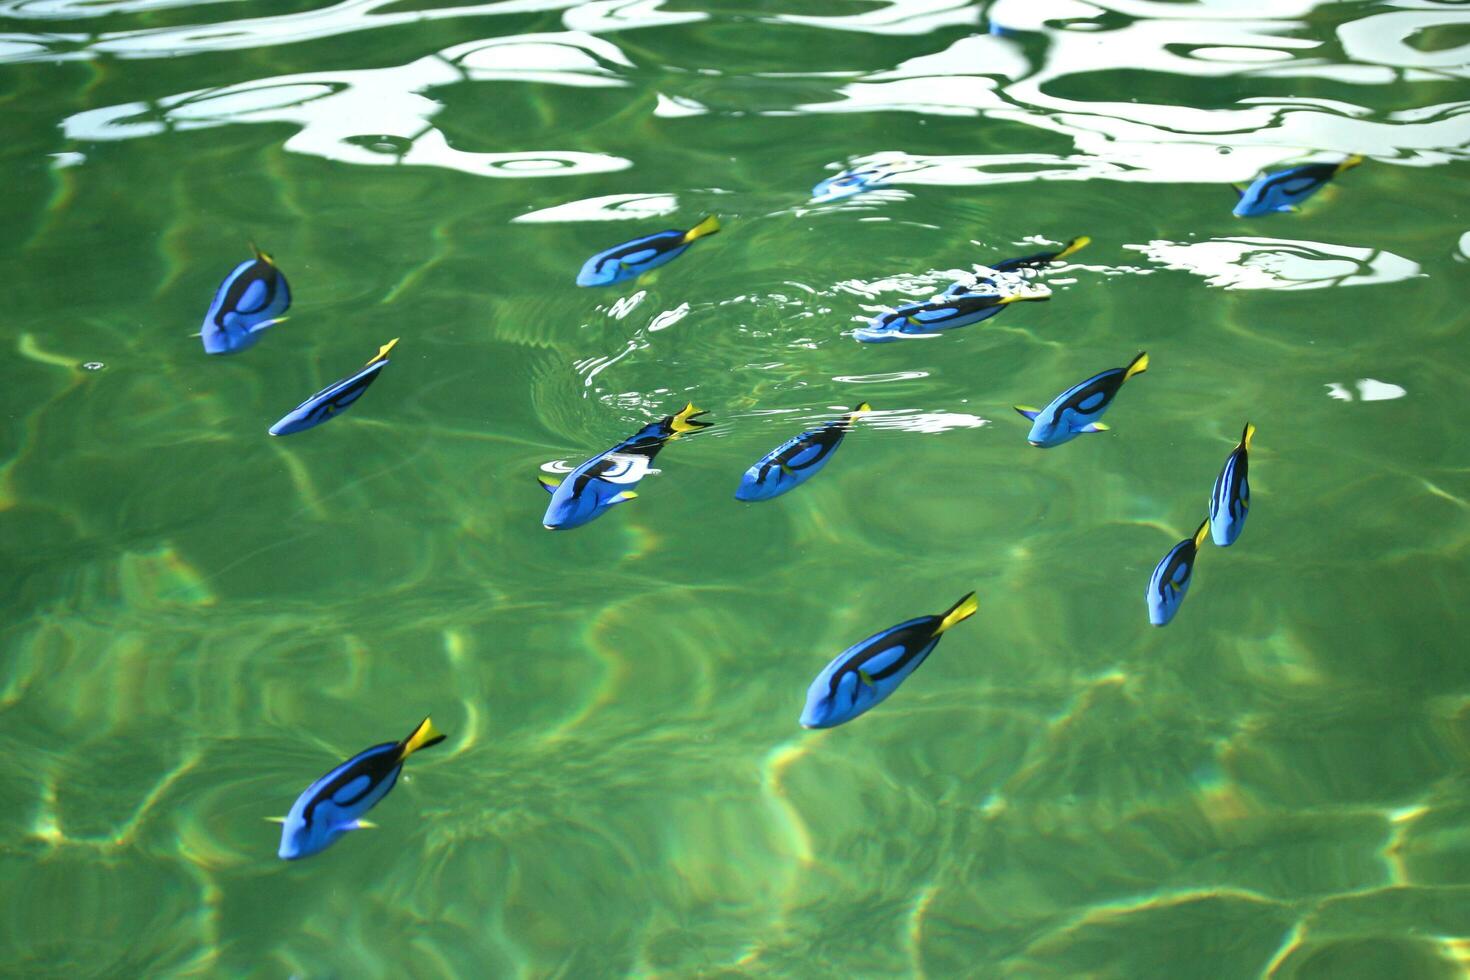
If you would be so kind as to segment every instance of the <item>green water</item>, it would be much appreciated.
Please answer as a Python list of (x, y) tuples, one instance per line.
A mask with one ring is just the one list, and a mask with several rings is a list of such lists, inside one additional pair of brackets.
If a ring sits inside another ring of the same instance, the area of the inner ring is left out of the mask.
[[(4, 321), (0, 331), (0, 975), (24, 977), (519, 977), (1442, 978), (1470, 970), (1470, 662), (1465, 651), (1470, 468), (1464, 413), (1470, 212), (1470, 11), (1454, 3), (831, 0), (245, 3), (7, 0), (0, 5)], [(982, 606), (889, 701), (845, 727), (810, 733), (796, 725), (807, 685), (832, 655), (882, 627), (941, 610), (973, 588)], [(939, 291), (964, 270), (1082, 234), (1094, 243), (1047, 277), (1054, 298), (930, 340), (862, 346), (843, 334), (877, 311)], [(312, 780), (366, 745), (399, 738), (429, 712), (450, 740), (415, 758), (365, 830), (298, 864), (277, 860), (278, 816)], [(572, 532), (544, 531), (537, 472), (583, 460), (692, 399), (716, 427), (668, 446), (637, 499)], [(1236, 546), (1203, 548), (1187, 603), (1166, 630), (1148, 626), (1143, 590), (1156, 561), (1203, 518), (1210, 484), (1249, 418), (1253, 516)], [(191, 332), (251, 239), (274, 255), (296, 294), (290, 319), (237, 357), (206, 357)], [(1034, 404), (1146, 348), (1153, 368), (1118, 395), (1104, 434), (1036, 451), (1011, 404)], [(787, 437), (864, 399), (875, 409), (812, 482), (769, 504), (732, 501), (741, 471)], [(641, 284), (578, 290), (574, 273), (593, 251), (709, 213), (726, 227)], [(1237, 220), (1229, 185), (1291, 161), (1368, 157), (1296, 214)], [(347, 416), (285, 440), (265, 429), (310, 392), (355, 369), (395, 336), (393, 363)], [(889, 187), (829, 204), (807, 200), (816, 181), (873, 159), (906, 167)]]

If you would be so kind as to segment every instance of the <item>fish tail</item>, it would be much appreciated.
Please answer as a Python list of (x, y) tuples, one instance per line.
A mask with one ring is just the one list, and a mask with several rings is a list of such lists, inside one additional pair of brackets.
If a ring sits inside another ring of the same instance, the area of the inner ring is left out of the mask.
[(687, 243), (718, 232), (722, 229), (716, 216), (711, 215), (705, 217), (685, 233), (683, 240)]
[(254, 241), (250, 239), (249, 244), (256, 260), (263, 261), (269, 265), (274, 265), (274, 261), (270, 255), (260, 250)]
[(851, 410), (846, 417), (846, 420), (849, 424), (856, 421), (860, 417), (873, 411), (870, 403), (864, 401)]
[(1347, 170), (1357, 166), (1364, 162), (1364, 156), (1355, 154), (1350, 156), (1337, 165), (1334, 175), (1342, 173)]
[(938, 636), (951, 627), (974, 614), (978, 608), (978, 601), (973, 591), (962, 598), (943, 615), (934, 635)]
[(707, 413), (698, 409), (691, 402), (669, 419), (669, 428), (672, 433), (671, 438), (676, 437), (681, 434), (696, 431), (701, 428), (710, 427), (712, 423), (700, 421), (696, 417)]
[(1241, 446), (1249, 451), (1251, 441), (1256, 431), (1256, 427), (1248, 421), (1243, 430), (1241, 440)]
[(430, 718), (426, 717), (407, 738), (400, 743), (400, 759), (405, 759), (416, 751), (433, 746), (445, 740), (446, 736), (434, 727)]
[(365, 366), (369, 366), (380, 361), (385, 361), (391, 351), (398, 342), (400, 338), (394, 338), (387, 343), (381, 346), (377, 354), (367, 362)]
[(1063, 249), (1054, 256), (1054, 260), (1058, 260), (1066, 257), (1080, 250), (1088, 245), (1091, 241), (1090, 237), (1085, 235), (1076, 237), (1070, 240)]
[(1210, 525), (1210, 521), (1207, 517), (1198, 528), (1193, 536), (1194, 544), (1197, 550), (1202, 544), (1209, 532)]
[(1000, 305), (1003, 305), (1019, 301), (1045, 301), (1051, 298), (1050, 292), (1029, 292), (1025, 293), (1013, 293), (1002, 298), (998, 301)]
[(1147, 352), (1140, 352), (1128, 365), (1125, 372), (1123, 381), (1125, 381), (1138, 374), (1145, 372), (1149, 366), (1149, 358)]

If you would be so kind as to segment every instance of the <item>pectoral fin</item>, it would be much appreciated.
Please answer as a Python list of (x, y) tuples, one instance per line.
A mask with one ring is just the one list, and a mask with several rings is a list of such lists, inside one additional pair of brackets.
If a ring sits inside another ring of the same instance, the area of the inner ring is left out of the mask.
[(862, 683), (871, 688), (875, 686), (875, 680), (865, 670), (859, 669), (857, 672), (859, 678)]
[(247, 332), (251, 334), (259, 333), (272, 326), (285, 322), (289, 317), (284, 317), (275, 318), (255, 324), (249, 328)]
[(279, 824), (284, 824), (288, 818), (281, 816), (269, 816), (264, 818), (268, 822)]
[(625, 490), (612, 497), (610, 502), (613, 503), (623, 502), (634, 499), (638, 496), (636, 492), (629, 490)]
[(544, 474), (538, 474), (537, 479), (538, 483), (550, 494), (554, 494), (556, 490), (562, 482), (562, 478), (549, 476)]
[(1040, 410), (1029, 406), (1024, 406), (1018, 405), (1013, 407), (1018, 413), (1029, 420), (1035, 420), (1040, 413)]
[(1077, 430), (1083, 433), (1093, 433), (1107, 431), (1111, 428), (1107, 425), (1100, 422), (1093, 422)]

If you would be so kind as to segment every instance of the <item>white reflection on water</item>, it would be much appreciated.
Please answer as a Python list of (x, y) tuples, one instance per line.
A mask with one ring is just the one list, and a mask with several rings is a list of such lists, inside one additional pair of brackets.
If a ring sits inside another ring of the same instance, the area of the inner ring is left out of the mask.
[(777, 14), (768, 19), (774, 22), (887, 35), (916, 35), (954, 26), (978, 24), (980, 7), (969, 0), (887, 0), (889, 1), (860, 13), (831, 16), (815, 16), (792, 14)]
[(1127, 249), (1139, 251), (1168, 268), (1192, 272), (1205, 277), (1208, 285), (1231, 289), (1309, 289), (1400, 281), (1421, 275), (1419, 264), (1382, 249), (1337, 245), (1319, 242), (1250, 237), (1235, 237), (1188, 243), (1157, 240), (1144, 245), (1125, 245)]
[(672, 194), (649, 193), (632, 193), (601, 196), (540, 209), (516, 216), (511, 221), (517, 223), (568, 222), (644, 219), (675, 213), (678, 209), (677, 195)]
[[(1357, 380), (1356, 386), (1358, 394), (1357, 400), (1366, 401), (1392, 400), (1404, 397), (1407, 393), (1405, 388), (1396, 384), (1366, 378)], [(1325, 385), (1329, 397), (1345, 401), (1354, 401), (1354, 396), (1347, 386), (1341, 383), (1333, 382)]]
[[(1131, 0), (997, 0), (985, 12), (991, 33), (979, 34), (981, 6), (957, 0), (895, 0), (834, 17), (778, 12), (761, 14), (774, 32), (819, 28), (916, 37), (945, 30), (943, 43), (885, 67), (757, 73), (762, 101), (739, 114), (774, 116), (891, 111), (943, 116), (973, 116), (1051, 131), (1069, 139), (1072, 148), (1053, 154), (918, 155), (895, 149), (851, 158), (854, 166), (884, 164), (902, 170), (891, 183), (967, 185), (1102, 177), (1133, 182), (1247, 182), (1261, 171), (1310, 154), (1366, 156), (1423, 167), (1470, 156), (1469, 99), (1380, 112), (1347, 99), (1253, 94), (1252, 82), (1326, 81), (1360, 87), (1458, 80), (1470, 75), (1470, 43), (1421, 51), (1415, 40), (1431, 29), (1460, 27), (1463, 11), (1433, 7), (1376, 12), (1336, 25), (1336, 45), (1322, 41), (1310, 15), (1325, 4), (1310, 0), (1242, 0), (1192, 3)], [(662, 0), (511, 0), (423, 10), (405, 9), (395, 0), (347, 0), (324, 9), (213, 24), (90, 34), (0, 34), (0, 62), (112, 57), (143, 58), (271, 46), (373, 28), (457, 17), (560, 11), (569, 32), (505, 38), (458, 46), (397, 68), (284, 76), (81, 113), (67, 121), (66, 132), (77, 138), (113, 139), (230, 122), (287, 121), (303, 126), (290, 149), (361, 163), (419, 163), (499, 176), (611, 171), (632, 165), (618, 156), (567, 151), (483, 154), (456, 151), (428, 122), (439, 106), (423, 93), (456, 81), (517, 80), (559, 85), (629, 87), (636, 69), (620, 50), (594, 33), (708, 20), (709, 13), (663, 9)], [(1118, 85), (1089, 86), (1088, 79), (1124, 72), (1159, 79), (1232, 79), (1217, 105), (1190, 105), (1193, 90), (1180, 92), (1180, 104), (1095, 98)], [(682, 63), (658, 81), (655, 118), (708, 114), (709, 94), (731, 84), (720, 72)], [(35, 19), (75, 10), (78, 0), (0, 0), (0, 10)], [(364, 134), (388, 137), (387, 148), (345, 143)], [(973, 24), (977, 32), (954, 39), (952, 30)]]
[(443, 106), (423, 93), (435, 88), (466, 81), (512, 80), (582, 86), (625, 86), (612, 68), (632, 65), (614, 44), (589, 34), (534, 34), (465, 43), (396, 68), (299, 74), (186, 93), (152, 102), (137, 102), (81, 112), (65, 119), (61, 128), (70, 139), (111, 140), (238, 123), (290, 122), (301, 129), (283, 145), (289, 150), (347, 162), (374, 165), (401, 164), (437, 166), (485, 176), (522, 177), (608, 172), (628, 168), (631, 161), (610, 154), (557, 150), (488, 153), (455, 149), (429, 121)]

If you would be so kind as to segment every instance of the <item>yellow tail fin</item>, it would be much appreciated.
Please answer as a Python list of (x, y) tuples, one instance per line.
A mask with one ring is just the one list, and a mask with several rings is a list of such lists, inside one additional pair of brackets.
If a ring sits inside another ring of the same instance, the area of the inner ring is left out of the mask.
[(381, 346), (377, 354), (367, 362), (365, 366), (370, 366), (373, 364), (387, 359), (390, 352), (398, 342), (399, 338), (395, 338)]
[(1364, 162), (1364, 157), (1360, 155), (1355, 154), (1342, 161), (1337, 167), (1334, 173), (1339, 174)]
[(684, 238), (685, 243), (719, 232), (722, 228), (715, 216), (711, 215), (706, 217), (685, 233)]
[(935, 631), (936, 636), (941, 634), (951, 627), (974, 614), (978, 608), (978, 602), (973, 591), (961, 599), (943, 615), (939, 624)]
[(1084, 235), (1075, 238), (1068, 242), (1066, 246), (1054, 257), (1058, 260), (1064, 258), (1074, 253), (1087, 246), (1091, 241), (1090, 237)]
[(1138, 374), (1145, 372), (1149, 366), (1149, 358), (1147, 352), (1140, 352), (1129, 364), (1126, 368), (1123, 381), (1125, 381)]
[(273, 258), (268, 254), (260, 250), (252, 239), (249, 243), (255, 258), (268, 264), (274, 266)]
[(430, 718), (426, 717), (412, 733), (400, 743), (401, 749), (400, 758), (405, 759), (416, 751), (433, 746), (445, 740), (446, 736), (442, 733), (435, 729)]
[(669, 424), (674, 436), (685, 433), (696, 431), (701, 428), (709, 427), (711, 423), (698, 421), (696, 416), (707, 413), (698, 409), (690, 402), (669, 420)]
[(1197, 550), (1201, 546), (1205, 538), (1208, 534), (1210, 526), (1210, 520), (1207, 518), (1199, 527), (1193, 536), (1194, 544)]
[(1050, 292), (1029, 292), (1025, 293), (1014, 293), (1001, 298), (998, 305), (1003, 305), (1018, 301), (1045, 301), (1051, 298)]
[(1241, 441), (1241, 446), (1249, 451), (1251, 441), (1256, 431), (1256, 427), (1252, 424), (1247, 422), (1243, 430)]

